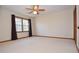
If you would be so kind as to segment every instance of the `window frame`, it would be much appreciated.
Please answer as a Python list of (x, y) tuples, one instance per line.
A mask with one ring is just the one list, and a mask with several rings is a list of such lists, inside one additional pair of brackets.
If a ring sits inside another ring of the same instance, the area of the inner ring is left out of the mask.
[[(21, 26), (22, 31), (15, 31), (18, 33), (25, 32), (29, 32), (29, 29), (28, 31), (24, 31), (23, 28), (23, 20), (27, 20), (28, 22), (28, 19), (21, 17), (15, 16), (15, 21), (16, 19), (16, 18), (20, 18), (21, 20), (22, 25)], [(29, 26), (29, 23), (28, 24)]]

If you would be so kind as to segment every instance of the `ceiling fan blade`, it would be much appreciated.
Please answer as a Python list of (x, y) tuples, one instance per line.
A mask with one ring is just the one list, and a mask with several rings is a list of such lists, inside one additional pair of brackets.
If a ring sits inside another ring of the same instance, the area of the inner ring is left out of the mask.
[(28, 10), (33, 10), (30, 8), (25, 8)]
[(30, 12), (27, 13), (29, 14), (33, 12), (34, 11), (30, 11)]
[(45, 11), (45, 9), (39, 9), (39, 11)]

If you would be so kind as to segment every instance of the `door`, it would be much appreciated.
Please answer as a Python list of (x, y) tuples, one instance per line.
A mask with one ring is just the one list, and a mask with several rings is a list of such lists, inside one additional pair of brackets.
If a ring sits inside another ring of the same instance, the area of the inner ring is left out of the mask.
[(79, 49), (79, 6), (77, 4), (77, 45)]

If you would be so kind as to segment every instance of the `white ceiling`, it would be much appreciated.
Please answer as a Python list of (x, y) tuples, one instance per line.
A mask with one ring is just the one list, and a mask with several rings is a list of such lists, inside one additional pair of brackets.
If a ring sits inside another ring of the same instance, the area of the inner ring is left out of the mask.
[[(63, 10), (71, 8), (73, 8), (73, 6), (71, 5), (40, 5), (40, 9), (41, 8), (45, 9), (44, 13), (42, 10), (40, 13), (41, 14), (39, 15), (48, 13), (51, 12), (49, 13), (53, 12)], [(32, 17), (36, 15), (30, 14), (27, 13), (31, 11), (24, 9), (27, 8), (32, 8), (32, 5), (3, 5), (3, 7), (7, 8), (13, 11), (26, 15), (32, 16)]]

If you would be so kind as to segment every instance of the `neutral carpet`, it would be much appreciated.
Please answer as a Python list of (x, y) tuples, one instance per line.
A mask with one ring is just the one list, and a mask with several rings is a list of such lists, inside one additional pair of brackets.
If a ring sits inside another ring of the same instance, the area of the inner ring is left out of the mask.
[(77, 53), (78, 51), (77, 52), (76, 46), (74, 40), (68, 39), (61, 39), (53, 38), (39, 37), (32, 37), (28, 38), (20, 39), (13, 41), (6, 42), (4, 43), (0, 43), (0, 53)]

